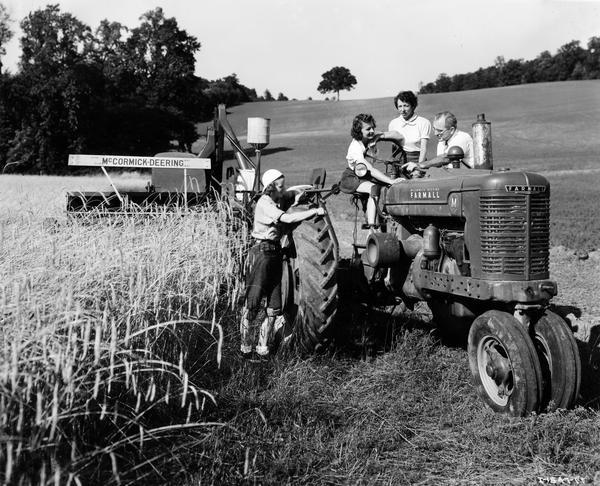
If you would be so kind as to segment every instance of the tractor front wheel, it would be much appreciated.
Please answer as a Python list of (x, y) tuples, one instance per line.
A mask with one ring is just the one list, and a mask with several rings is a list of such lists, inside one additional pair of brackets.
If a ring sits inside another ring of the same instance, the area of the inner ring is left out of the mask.
[(468, 340), (468, 351), (470, 368), (474, 379), (478, 394), (494, 411), (514, 416), (522, 416), (538, 409), (542, 395), (542, 373), (535, 347), (525, 327), (511, 314), (491, 309), (475, 319), (470, 330)]
[(581, 377), (581, 363), (577, 345), (570, 328), (561, 317), (550, 311), (546, 311), (533, 326), (533, 339), (541, 365), (543, 378), (543, 400), (542, 407), (551, 411), (558, 408), (568, 408), (574, 403), (578, 396)]

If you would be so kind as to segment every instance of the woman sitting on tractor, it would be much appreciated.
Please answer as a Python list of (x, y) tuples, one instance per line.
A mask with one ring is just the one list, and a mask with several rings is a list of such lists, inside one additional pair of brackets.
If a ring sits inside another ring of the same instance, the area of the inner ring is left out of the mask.
[(380, 190), (380, 184), (389, 185), (406, 180), (402, 178), (393, 179), (374, 167), (372, 163), (368, 161), (367, 157), (375, 157), (377, 153), (376, 143), (381, 140), (390, 140), (401, 146), (403, 139), (399, 132), (394, 131), (382, 132), (375, 132), (376, 123), (372, 115), (361, 113), (354, 118), (351, 130), (352, 141), (349, 146), (346, 158), (348, 163), (348, 168), (343, 172), (340, 187), (343, 192), (350, 193), (356, 192), (370, 195), (367, 202), (366, 215), (368, 228), (376, 228), (377, 200)]

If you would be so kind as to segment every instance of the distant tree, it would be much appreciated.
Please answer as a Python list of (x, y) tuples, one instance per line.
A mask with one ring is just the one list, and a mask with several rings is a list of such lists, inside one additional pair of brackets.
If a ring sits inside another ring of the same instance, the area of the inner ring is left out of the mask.
[[(10, 40), (13, 36), (13, 32), (10, 27), (11, 19), (4, 5), (0, 2), (0, 58), (3, 56), (6, 54), (6, 45)], [(2, 63), (0, 59), (0, 73), (2, 68)]]
[(436, 81), (436, 85), (439, 91), (437, 92), (447, 92), (451, 90), (452, 82), (449, 76), (445, 73), (441, 73), (438, 77)]
[(345, 67), (337, 66), (322, 74), (322, 79), (317, 88), (319, 92), (324, 94), (330, 92), (335, 92), (337, 95), (337, 100), (339, 100), (339, 90), (352, 90), (357, 83), (356, 77)]
[(242, 103), (252, 101), (256, 99), (256, 94), (255, 90), (251, 90), (240, 84), (236, 73), (230, 75), (214, 81), (209, 81), (207, 87), (203, 90), (203, 94), (207, 97), (210, 106), (215, 106), (222, 102), (228, 106), (233, 106)]
[(585, 79), (595, 79), (600, 78), (600, 37), (593, 37), (589, 39), (587, 46), (588, 48), (584, 63)]
[(524, 74), (523, 67), (524, 63), (523, 59), (511, 59), (505, 63), (502, 76), (502, 85), (505, 86), (521, 84), (524, 82)]
[(580, 42), (573, 40), (559, 48), (554, 60), (558, 71), (558, 80), (563, 80), (572, 79), (572, 74), (577, 64), (585, 61), (586, 54), (584, 49), (580, 46)]
[(130, 72), (134, 74), (137, 85), (136, 93), (144, 98), (149, 106), (177, 109), (192, 120), (196, 111), (195, 100), (189, 97), (191, 87), (194, 83), (195, 56), (201, 46), (197, 39), (180, 28), (175, 18), (166, 18), (162, 8), (158, 7), (141, 15), (141, 25), (131, 30), (131, 34), (124, 44), (124, 59)]
[(31, 13), (20, 23), (23, 34), (21, 41), (22, 53), (20, 61), (21, 71), (14, 81), (14, 85), (21, 94), (18, 99), (19, 109), (18, 130), (14, 135), (8, 155), (8, 162), (21, 162), (25, 170), (33, 172), (60, 172), (65, 163), (67, 153), (79, 151), (83, 148), (91, 117), (96, 106), (99, 77), (89, 63), (89, 54), (92, 48), (92, 37), (90, 28), (68, 13), (61, 13), (57, 5), (50, 5), (43, 9)]
[(543, 51), (534, 59), (526, 61), (522, 59), (511, 59), (507, 60), (502, 56), (497, 56), (492, 66), (481, 68), (474, 72), (454, 75), (450, 77), (443, 73), (439, 75), (436, 81), (425, 84), (420, 83), (420, 93), (433, 93), (504, 86), (538, 82), (589, 79), (600, 79), (600, 37), (591, 37), (588, 43), (587, 50), (581, 47), (579, 41), (572, 41), (560, 47), (554, 56), (547, 50)]
[(103, 21), (96, 31), (94, 58), (105, 77), (106, 88), (106, 105), (97, 122), (104, 128), (93, 135), (93, 147), (112, 147), (112, 152), (137, 153), (141, 155), (150, 155), (166, 148), (171, 140), (177, 140), (181, 149), (188, 149), (197, 137), (195, 124), (213, 111), (204, 91), (209, 85), (208, 81), (195, 76), (195, 56), (201, 46), (197, 39), (179, 27), (177, 20), (166, 16), (160, 7), (142, 14), (139, 25), (129, 31), (119, 23)]
[(307, 99), (308, 101), (312, 101), (313, 98), (309, 96)]
[(252, 89), (248, 89), (248, 91), (247, 92), (251, 102), (257, 100), (258, 97), (255, 89), (253, 87)]
[(288, 101), (289, 99), (284, 94), (280, 92), (277, 97), (277, 101)]
[(2, 75), (2, 66), (1, 57), (6, 54), (6, 50), (5, 46), (14, 34), (10, 27), (11, 20), (4, 5), (0, 2), (0, 167), (4, 168), (6, 163), (6, 157), (10, 146), (9, 142), (17, 128), (15, 106), (11, 101), (12, 89), (11, 79), (7, 76)]
[(117, 100), (125, 100), (133, 96), (137, 88), (137, 81), (135, 75), (135, 70), (127, 59), (128, 55), (126, 49), (124, 38), (128, 31), (126, 27), (117, 22), (110, 22), (107, 20), (102, 20), (99, 26), (95, 31), (95, 48), (92, 55), (95, 63), (102, 74), (106, 82), (106, 94), (110, 99)]
[(558, 74), (553, 57), (549, 51), (545, 50), (537, 56), (533, 63), (533, 76), (534, 82), (554, 81), (558, 79)]
[(274, 101), (274, 99), (271, 93), (267, 88), (264, 93), (263, 97), (265, 101)]

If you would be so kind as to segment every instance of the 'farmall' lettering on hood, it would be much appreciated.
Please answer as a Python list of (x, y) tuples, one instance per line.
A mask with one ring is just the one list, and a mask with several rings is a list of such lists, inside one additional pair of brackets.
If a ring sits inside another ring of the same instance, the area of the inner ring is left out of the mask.
[(412, 189), (411, 187), (410, 194), (410, 199), (440, 199), (439, 190), (438, 186), (433, 188), (422, 188)]
[(505, 190), (508, 192), (513, 192), (534, 193), (542, 193), (546, 191), (546, 185), (505, 185)]

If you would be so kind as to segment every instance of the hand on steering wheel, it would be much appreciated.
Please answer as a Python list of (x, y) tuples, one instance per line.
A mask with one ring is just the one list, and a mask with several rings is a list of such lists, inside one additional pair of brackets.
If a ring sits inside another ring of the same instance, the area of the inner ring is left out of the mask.
[(427, 169), (423, 169), (418, 163), (411, 162), (407, 162), (400, 167), (400, 171), (403, 176), (407, 178), (419, 178), (423, 176)]

